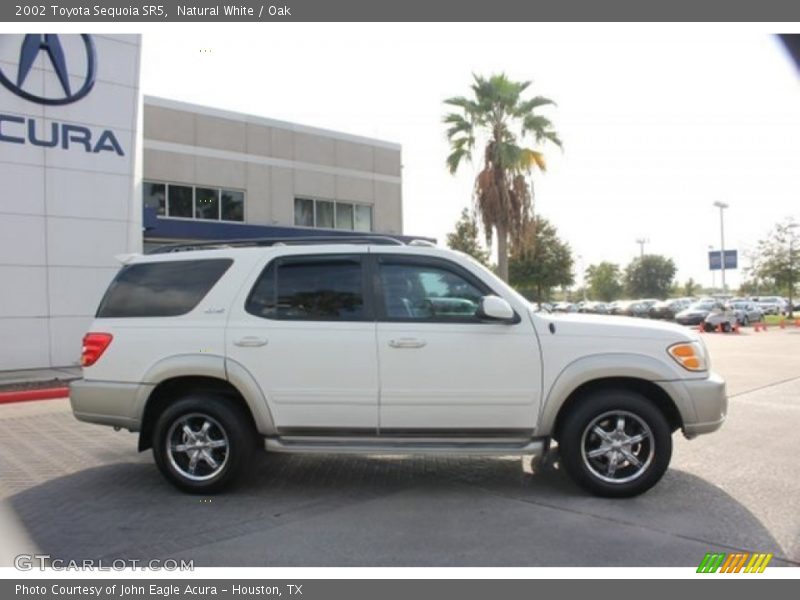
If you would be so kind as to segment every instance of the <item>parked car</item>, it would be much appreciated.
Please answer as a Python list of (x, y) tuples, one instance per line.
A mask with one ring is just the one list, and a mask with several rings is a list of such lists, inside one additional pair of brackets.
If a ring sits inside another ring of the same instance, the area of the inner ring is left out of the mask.
[(598, 314), (608, 314), (608, 306), (605, 302), (591, 301), (587, 301), (579, 308), (579, 312), (585, 313)]
[(739, 324), (745, 326), (753, 322), (759, 322), (763, 320), (764, 316), (763, 312), (759, 306), (752, 302), (744, 301), (733, 301), (729, 305), (736, 315), (737, 320)]
[(627, 315), (631, 305), (635, 303), (635, 300), (619, 300), (612, 302), (609, 306), (609, 314), (616, 315)]
[(729, 305), (721, 302), (715, 302), (704, 320), (704, 329), (708, 332), (717, 330), (721, 328), (723, 332), (731, 332), (739, 322), (737, 314)]
[(728, 408), (724, 380), (710, 371), (708, 351), (698, 333), (665, 323), (582, 315), (541, 313), (490, 271), (457, 252), (416, 244), (405, 245), (388, 238), (345, 238), (316, 240), (290, 239), (177, 246), (143, 256), (129, 257), (106, 291), (82, 348), (83, 379), (71, 383), (70, 402), (77, 419), (138, 432), (138, 450), (150, 449), (163, 476), (183, 491), (205, 494), (223, 490), (250, 468), (253, 451), (310, 453), (545, 455), (552, 439), (558, 441), (560, 465), (580, 486), (597, 495), (619, 497), (640, 494), (658, 482), (670, 463), (673, 431), (681, 430), (689, 438), (719, 429)]
[(763, 296), (753, 299), (756, 303), (766, 315), (779, 315), (787, 313), (787, 303), (783, 298), (776, 296)]
[(658, 302), (649, 308), (649, 317), (655, 319), (673, 320), (677, 314), (689, 306), (689, 302), (683, 299), (670, 299)]
[(703, 299), (678, 312), (675, 316), (675, 321), (682, 325), (697, 325), (703, 322), (707, 316), (718, 302), (712, 299)]
[(649, 317), (650, 308), (659, 302), (657, 299), (641, 299), (643, 300), (638, 300), (630, 304), (624, 312), (625, 315), (636, 317)]
[(569, 302), (559, 302), (554, 305), (552, 310), (555, 312), (571, 313), (578, 312), (578, 308), (577, 304)]

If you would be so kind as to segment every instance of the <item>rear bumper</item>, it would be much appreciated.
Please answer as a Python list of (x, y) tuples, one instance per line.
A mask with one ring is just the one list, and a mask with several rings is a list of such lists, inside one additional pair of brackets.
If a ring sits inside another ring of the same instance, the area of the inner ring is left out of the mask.
[(70, 384), (70, 403), (75, 417), (80, 421), (124, 428), (133, 431), (138, 431), (140, 427), (141, 417), (138, 413), (141, 395), (148, 393), (152, 386), (139, 384), (129, 383), (77, 380)]

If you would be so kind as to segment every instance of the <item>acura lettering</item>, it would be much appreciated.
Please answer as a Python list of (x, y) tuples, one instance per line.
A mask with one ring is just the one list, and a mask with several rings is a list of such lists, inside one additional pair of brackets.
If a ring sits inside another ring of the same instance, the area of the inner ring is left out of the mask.
[(86, 126), (57, 122), (43, 123), (31, 118), (14, 115), (0, 114), (0, 142), (18, 144), (30, 144), (36, 146), (51, 148), (58, 147), (65, 150), (77, 148), (89, 153), (98, 154), (104, 152), (111, 152), (121, 156), (126, 156), (113, 131), (107, 129), (103, 130), (98, 134)]

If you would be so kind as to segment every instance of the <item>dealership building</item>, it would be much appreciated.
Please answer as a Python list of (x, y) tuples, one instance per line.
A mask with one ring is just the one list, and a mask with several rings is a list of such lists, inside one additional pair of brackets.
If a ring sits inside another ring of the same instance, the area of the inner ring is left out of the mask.
[(142, 96), (139, 86), (141, 38), (137, 35), (0, 35), (0, 177), (4, 183), (0, 208), (0, 371), (77, 365), (82, 338), (107, 285), (120, 266), (118, 255), (145, 251), (172, 242), (260, 237), (298, 237), (320, 235), (389, 235), (402, 238), (401, 148), (399, 144), (161, 98)]

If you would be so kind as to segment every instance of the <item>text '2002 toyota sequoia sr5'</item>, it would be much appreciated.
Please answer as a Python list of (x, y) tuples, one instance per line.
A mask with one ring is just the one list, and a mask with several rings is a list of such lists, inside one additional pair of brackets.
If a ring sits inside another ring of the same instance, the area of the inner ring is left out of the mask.
[(419, 243), (403, 244), (387, 237), (235, 242), (167, 248), (154, 254), (129, 256), (104, 296), (82, 350), (83, 378), (71, 385), (71, 405), (77, 419), (139, 432), (139, 450), (152, 448), (156, 464), (167, 479), (183, 490), (205, 494), (228, 487), (247, 467), (249, 454), (260, 445), (270, 452), (394, 454), (541, 455), (557, 440), (561, 465), (578, 484), (594, 494), (618, 497), (640, 494), (660, 480), (671, 459), (672, 433), (679, 429), (689, 438), (720, 428), (727, 406), (724, 380), (709, 370), (709, 354), (697, 333), (674, 325), (620, 317), (536, 313), (527, 301), (487, 269), (465, 255)]

